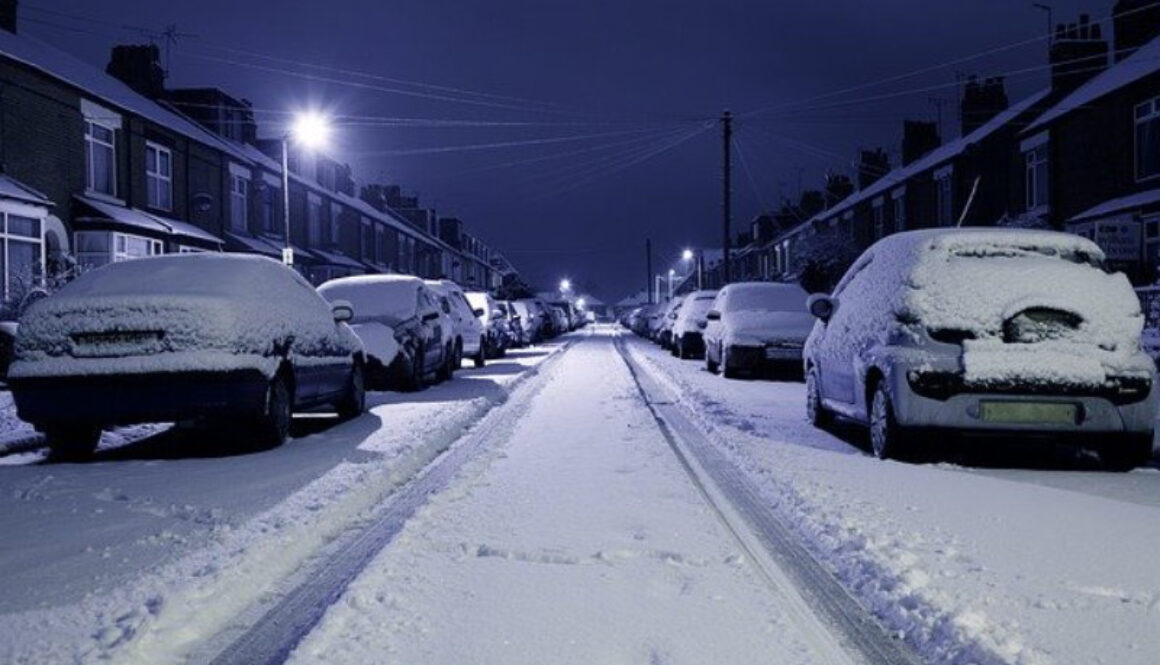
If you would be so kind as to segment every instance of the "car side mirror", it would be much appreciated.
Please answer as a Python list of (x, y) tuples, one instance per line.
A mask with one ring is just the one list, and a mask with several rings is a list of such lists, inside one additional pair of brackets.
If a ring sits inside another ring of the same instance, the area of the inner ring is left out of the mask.
[(699, 321), (698, 320), (697, 325), (700, 329), (704, 329), (707, 328), (707, 321)]
[(716, 310), (710, 310), (706, 315), (706, 321), (719, 321), (721, 318), (721, 313)]
[(434, 321), (438, 319), (440, 315), (438, 311), (432, 311), (422, 315), (421, 320), (426, 323)]
[(824, 322), (828, 322), (835, 312), (838, 306), (838, 299), (825, 294), (813, 294), (808, 299), (806, 304), (809, 311), (813, 316)]
[(353, 319), (354, 313), (353, 305), (349, 301), (343, 300), (337, 300), (332, 303), (331, 309), (334, 321), (339, 323), (348, 322)]
[(486, 311), (482, 308), (476, 308), (472, 310), (474, 316), (478, 317), (482, 317)]

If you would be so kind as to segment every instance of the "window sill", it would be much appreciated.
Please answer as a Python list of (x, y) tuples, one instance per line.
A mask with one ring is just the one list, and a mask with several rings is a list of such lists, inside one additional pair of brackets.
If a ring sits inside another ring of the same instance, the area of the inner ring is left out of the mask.
[(84, 196), (109, 203), (125, 206), (126, 202), (124, 200), (113, 195), (93, 190), (86, 189), (84, 192)]

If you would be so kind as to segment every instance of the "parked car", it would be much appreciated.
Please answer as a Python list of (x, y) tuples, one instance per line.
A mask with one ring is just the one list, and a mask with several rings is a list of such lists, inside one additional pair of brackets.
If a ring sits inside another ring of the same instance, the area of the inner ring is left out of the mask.
[(539, 344), (543, 338), (543, 315), (535, 306), (533, 301), (523, 300), (512, 301), (511, 306), (519, 317), (521, 326), (522, 337), (525, 344)]
[(353, 304), (355, 313), (349, 324), (365, 346), (367, 361), (367, 385), (374, 390), (398, 389), (418, 390), (431, 375), (443, 380), (450, 377), (454, 361), (451, 322), (440, 310), (439, 297), (420, 278), (404, 275), (364, 275), (329, 280), (317, 289), (330, 302), (344, 300)]
[(665, 305), (660, 322), (656, 340), (661, 347), (667, 349), (671, 348), (673, 326), (685, 299), (685, 295), (678, 295), (670, 299)]
[(570, 322), (567, 314), (563, 308), (554, 305), (549, 307), (552, 318), (552, 326), (556, 336), (570, 331)]
[(465, 292), (465, 297), (482, 325), (484, 330), (484, 358), (498, 358), (504, 355), (509, 344), (508, 329), (505, 312), (500, 309), (499, 303), (486, 292)]
[[(908, 457), (931, 449), (948, 434), (1045, 436), (1053, 441), (1068, 440), (1098, 450), (1106, 467), (1123, 470), (1144, 463), (1153, 455), (1153, 428), (1156, 415), (1155, 364), (1139, 347), (1144, 318), (1127, 276), (1106, 271), (1103, 253), (1095, 243), (1073, 234), (1007, 229), (940, 229), (899, 233), (875, 243), (853, 264), (831, 295), (813, 295), (808, 306), (818, 320), (805, 348), (808, 417), (814, 424), (825, 425), (837, 414), (868, 426), (873, 452), (879, 457)], [(918, 431), (934, 433), (919, 439)]]
[(808, 294), (797, 284), (766, 282), (742, 282), (727, 285), (720, 290), (706, 315), (707, 325), (704, 335), (706, 369), (715, 373), (719, 367), (725, 378), (736, 378), (740, 373), (766, 370), (796, 370), (800, 367), (803, 345), (813, 326), (814, 322), (806, 306)]
[(507, 322), (509, 339), (511, 347), (523, 347), (530, 344), (530, 340), (524, 329), (524, 321), (522, 316), (514, 301), (499, 301), (499, 307), (504, 314), (505, 321)]
[(292, 411), (331, 405), (346, 419), (364, 411), (365, 360), (362, 345), (346, 323), (355, 315), (349, 302), (328, 303), (300, 275), (276, 262), (259, 256), (207, 253), (167, 256), (116, 263), (85, 273), (53, 295), (32, 305), (21, 319), (9, 380), (19, 417), (42, 431), (56, 454), (81, 455), (93, 452), (103, 428), (118, 425), (199, 419), (245, 430), (255, 443), (277, 446), (288, 437)]
[[(427, 284), (446, 299), (450, 309), (449, 313), (455, 330), (455, 339), (453, 349), (455, 356), (459, 358), (471, 358), (477, 368), (485, 365), (484, 344), (484, 327), (478, 318), (479, 314), (467, 301), (463, 291), (454, 281), (445, 280), (428, 280)], [(455, 362), (454, 366), (457, 370), (461, 362)]]
[(704, 351), (703, 331), (707, 326), (706, 315), (711, 308), (717, 294), (716, 290), (701, 290), (689, 294), (679, 311), (673, 325), (672, 332), (672, 354), (682, 359), (697, 358), (703, 357)]

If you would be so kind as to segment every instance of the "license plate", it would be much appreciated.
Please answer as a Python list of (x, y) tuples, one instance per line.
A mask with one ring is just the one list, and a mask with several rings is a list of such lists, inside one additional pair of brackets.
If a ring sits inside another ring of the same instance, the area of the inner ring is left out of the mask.
[(791, 359), (800, 357), (801, 353), (801, 349), (784, 347), (767, 347), (765, 350), (765, 355), (767, 359), (772, 359), (776, 360), (785, 359)]
[(1063, 424), (1074, 425), (1078, 423), (1078, 406), (1074, 404), (1002, 401), (985, 401), (980, 403), (980, 415), (982, 421), (1021, 424)]

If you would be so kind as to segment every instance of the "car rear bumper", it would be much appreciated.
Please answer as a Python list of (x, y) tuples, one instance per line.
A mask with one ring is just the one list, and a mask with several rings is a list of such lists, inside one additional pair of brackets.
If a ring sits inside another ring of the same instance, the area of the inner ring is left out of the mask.
[(725, 360), (727, 368), (731, 370), (750, 371), (795, 369), (800, 371), (802, 364), (802, 347), (752, 346), (744, 346), (734, 345), (727, 348)]
[[(952, 429), (966, 433), (1053, 434), (1145, 433), (1153, 430), (1157, 411), (1155, 386), (1143, 400), (1127, 404), (1116, 404), (1107, 398), (1093, 396), (996, 394), (971, 392), (954, 395), (944, 401), (922, 396), (914, 392), (900, 371), (892, 382), (892, 394), (896, 419), (900, 425), (919, 428)], [(993, 417), (988, 413), (987, 404), (1018, 405), (1047, 405), (1057, 410), (1061, 407), (1075, 412), (1074, 420), (1056, 420), (1029, 422)]]
[(201, 417), (237, 416), (255, 413), (264, 406), (269, 381), (262, 372), (255, 370), (238, 370), (226, 372), (190, 372), (153, 374), (20, 378), (10, 383), (19, 418), (38, 426), (48, 422), (61, 423), (73, 422), (109, 426), (148, 422), (165, 422)]
[(682, 349), (686, 354), (698, 356), (703, 354), (705, 348), (702, 334), (698, 332), (685, 332), (679, 336), (679, 343)]

